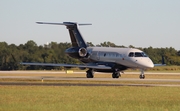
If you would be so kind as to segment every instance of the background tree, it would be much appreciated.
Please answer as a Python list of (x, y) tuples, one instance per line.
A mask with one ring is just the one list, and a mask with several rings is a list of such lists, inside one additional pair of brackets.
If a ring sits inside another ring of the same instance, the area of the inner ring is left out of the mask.
[[(20, 62), (27, 62), (56, 63), (63, 63), (78, 64), (82, 63), (79, 60), (71, 58), (65, 54), (65, 50), (70, 47), (72, 47), (70, 43), (65, 42), (65, 43), (59, 42), (61, 43), (53, 42), (52, 42), (48, 44), (38, 46), (34, 41), (30, 40), (25, 43), (26, 44), (21, 44), (18, 46), (14, 44), (9, 45), (5, 42), (0, 42), (0, 70), (24, 70), (31, 69), (29, 70), (36, 69), (34, 70), (44, 69), (48, 69), (59, 70), (63, 68), (61, 67), (55, 67), (35, 66), (24, 66), (20, 65)], [(157, 48), (150, 47), (146, 48), (137, 48), (143, 51), (151, 58), (154, 63), (161, 63), (162, 57), (161, 59), (162, 54), (165, 58), (165, 61), (167, 65), (180, 65), (180, 51), (175, 50), (173, 47), (165, 48)], [(122, 45), (117, 45), (113, 43), (108, 41), (108, 42), (99, 43), (102, 45), (100, 46), (109, 47), (126, 47)], [(89, 41), (89, 46), (93, 46), (95, 45), (90, 42)], [(134, 46), (130, 45), (127, 47), (134, 48)]]

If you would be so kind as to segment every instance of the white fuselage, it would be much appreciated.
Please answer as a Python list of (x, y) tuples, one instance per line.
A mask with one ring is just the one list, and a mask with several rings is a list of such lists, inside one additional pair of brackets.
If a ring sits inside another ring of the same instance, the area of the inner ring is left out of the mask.
[(104, 47), (89, 47), (87, 48), (89, 55), (90, 53), (90, 59), (91, 59), (98, 62), (111, 62), (115, 63), (131, 68), (138, 68), (142, 69), (153, 68), (154, 66), (154, 65), (151, 59), (142, 51), (138, 49), (130, 48), (120, 48)]

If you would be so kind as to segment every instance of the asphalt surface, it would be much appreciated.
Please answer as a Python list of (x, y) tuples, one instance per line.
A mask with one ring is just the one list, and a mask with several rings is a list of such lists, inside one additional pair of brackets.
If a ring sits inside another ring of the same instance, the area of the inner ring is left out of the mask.
[[(118, 83), (107, 83), (109, 82), (103, 83), (99, 83), (101, 84), (95, 83), (86, 83), (82, 82), (74, 83), (60, 83), (62, 82), (57, 83), (37, 82), (25, 82), (21, 81), (13, 82), (0, 81), (0, 85), (11, 85), (32, 86), (140, 86), (151, 87), (158, 86), (175, 87), (180, 87), (180, 79), (148, 79), (130, 78), (120, 78), (116, 79), (110, 78), (94, 78), (76, 77), (66, 77), (48, 76), (43, 76), (40, 74), (44, 74), (49, 73), (51, 72), (37, 71), (0, 71), (0, 75), (2, 73), (11, 74), (7, 76), (0, 76), (1, 79), (20, 79), (37, 80), (44, 81), (49, 80), (53, 81), (58, 80), (63, 81), (67, 80), (72, 81), (100, 81), (98, 82), (105, 81), (127, 81), (134, 82), (139, 81), (141, 82), (142, 80), (142, 84), (132, 84), (124, 83), (126, 84)], [(36, 74), (39, 76), (28, 76), (26, 75), (30, 73), (32, 74)], [(15, 76), (12, 74), (23, 74), (27, 76)], [(52, 72), (50, 73), (56, 74), (65, 73), (63, 72)], [(164, 74), (169, 74), (180, 75), (180, 73), (166, 73)], [(151, 82), (151, 84), (145, 84), (144, 82)], [(158, 82), (158, 84), (152, 84), (154, 82)], [(166, 84), (161, 84), (161, 82), (166, 82)], [(76, 73), (80, 73), (84, 74), (84, 72), (78, 72)], [(132, 74), (132, 72), (128, 73), (125, 74)], [(158, 74), (156, 73), (150, 73), (153, 74)], [(176, 81), (176, 84), (171, 84), (174, 83), (175, 83)], [(160, 74), (162, 73), (157, 73)]]

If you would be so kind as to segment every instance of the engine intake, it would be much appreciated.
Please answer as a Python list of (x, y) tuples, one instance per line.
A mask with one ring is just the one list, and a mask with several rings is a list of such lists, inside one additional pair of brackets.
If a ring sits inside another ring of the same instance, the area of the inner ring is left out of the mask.
[(67, 54), (71, 57), (79, 59), (79, 58), (83, 58), (87, 56), (88, 54), (87, 49), (83, 47), (73, 47), (66, 49), (66, 52), (65, 50), (66, 54)]
[(87, 54), (87, 50), (84, 48), (80, 48), (78, 52), (80, 57), (85, 57)]

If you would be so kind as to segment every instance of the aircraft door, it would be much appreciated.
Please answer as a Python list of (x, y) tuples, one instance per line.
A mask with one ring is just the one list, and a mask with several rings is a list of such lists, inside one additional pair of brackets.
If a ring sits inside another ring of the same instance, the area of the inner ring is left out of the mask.
[(100, 53), (101, 52), (97, 51), (97, 60), (101, 59), (100, 58)]

